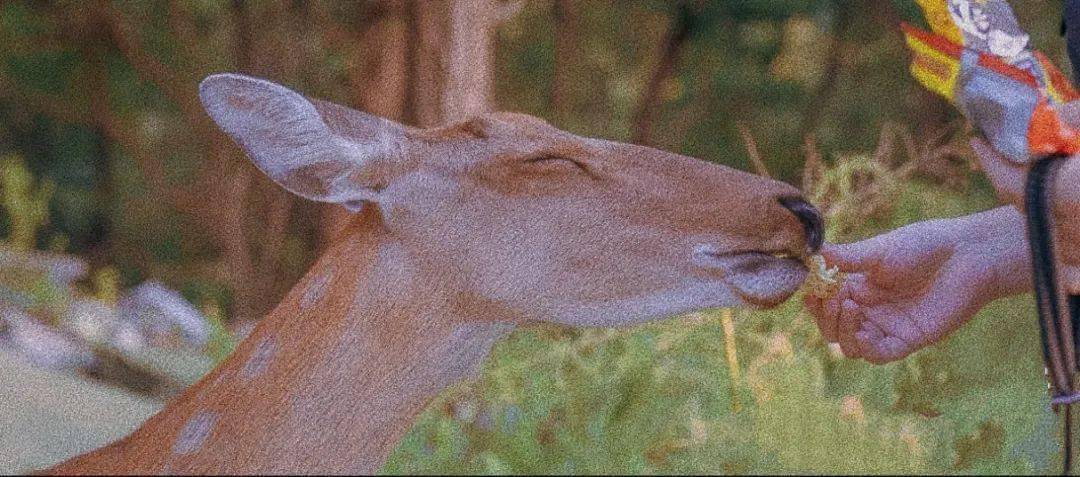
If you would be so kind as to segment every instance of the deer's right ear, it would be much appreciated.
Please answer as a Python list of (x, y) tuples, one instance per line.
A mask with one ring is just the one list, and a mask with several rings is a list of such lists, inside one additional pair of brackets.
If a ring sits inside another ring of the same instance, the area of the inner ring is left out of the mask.
[(360, 210), (364, 201), (377, 201), (379, 192), (389, 178), (390, 165), (400, 158), (401, 145), (404, 137), (404, 128), (397, 123), (322, 101), (313, 101), (283, 86), (264, 80), (236, 74), (217, 74), (207, 77), (200, 85), (200, 98), (208, 113), (219, 126), (242, 146), (256, 166), (276, 182), (293, 193), (312, 200), (339, 204), (353, 211)]

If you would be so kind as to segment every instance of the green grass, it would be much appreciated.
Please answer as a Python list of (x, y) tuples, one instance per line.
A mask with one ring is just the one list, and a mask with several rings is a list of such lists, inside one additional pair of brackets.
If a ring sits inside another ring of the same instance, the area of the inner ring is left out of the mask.
[[(809, 317), (794, 303), (772, 312), (740, 313), (737, 332), (743, 380), (731, 382), (723, 356), (723, 333), (716, 312), (622, 331), (593, 330), (578, 332), (546, 328), (520, 330), (498, 346), (479, 380), (450, 390), (426, 411), (383, 470), (387, 473), (863, 473), (1044, 473), (1056, 468), (1057, 443), (1038, 354), (1037, 330), (1026, 297), (995, 303), (945, 343), (900, 362), (879, 367), (834, 356), (822, 343)], [(739, 412), (731, 410), (732, 385), (744, 404)]]

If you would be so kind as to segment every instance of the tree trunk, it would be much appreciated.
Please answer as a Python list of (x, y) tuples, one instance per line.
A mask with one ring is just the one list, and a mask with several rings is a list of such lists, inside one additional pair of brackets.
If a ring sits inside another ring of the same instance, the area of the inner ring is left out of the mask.
[(581, 46), (580, 6), (577, 0), (554, 0), (553, 7), (555, 38), (555, 62), (551, 96), (552, 108), (555, 118), (560, 122), (565, 121), (570, 115), (573, 108), (572, 99), (572, 83), (580, 80), (575, 74), (579, 61), (578, 51)]
[(677, 63), (683, 49), (695, 26), (696, 16), (702, 6), (699, 1), (692, 2), (684, 1), (677, 6), (674, 19), (662, 46), (661, 55), (652, 74), (632, 120), (634, 130), (631, 142), (636, 144), (651, 145), (653, 124), (662, 107), (662, 100), (660, 94), (663, 83), (675, 73)]
[[(497, 25), (515, 13), (520, 5), (499, 0), (427, 0), (423, 1), (383, 0), (380, 6), (381, 14), (364, 33), (357, 49), (353, 53), (349, 72), (354, 104), (366, 112), (423, 127), (428, 127), (462, 120), (479, 113), (491, 110), (492, 54), (491, 34)], [(326, 206), (322, 211), (320, 244), (323, 248), (333, 239), (347, 220), (348, 214), (337, 206)]]
[(458, 121), (492, 109), (492, 32), (499, 24), (515, 15), (522, 4), (501, 0), (430, 0), (410, 3), (412, 21), (415, 26), (413, 31), (412, 76), (410, 83), (410, 116), (418, 126), (431, 126)]
[[(407, 90), (409, 44), (407, 6), (404, 0), (381, 0), (374, 9), (378, 12), (370, 25), (363, 31), (359, 42), (350, 53), (348, 72), (351, 105), (364, 111), (397, 121), (405, 121), (405, 101)], [(320, 250), (324, 250), (345, 225), (350, 215), (347, 210), (335, 205), (322, 205), (321, 209), (319, 245)]]
[[(409, 70), (409, 37), (407, 15), (408, 6), (404, 0), (382, 0), (378, 5), (378, 13), (372, 24), (365, 29), (356, 47), (350, 53), (348, 73), (351, 104), (366, 112), (400, 122), (405, 120), (407, 90)], [(324, 250), (347, 222), (350, 215), (345, 209), (335, 205), (321, 205), (319, 248)]]

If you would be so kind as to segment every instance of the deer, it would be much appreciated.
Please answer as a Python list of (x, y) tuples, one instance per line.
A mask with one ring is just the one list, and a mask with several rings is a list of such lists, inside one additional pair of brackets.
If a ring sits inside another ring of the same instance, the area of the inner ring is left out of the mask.
[(528, 114), (493, 112), (433, 128), (416, 128), (303, 95), (271, 81), (227, 72), (206, 77), (199, 86), (200, 99), (212, 120), (243, 148), (255, 166), (287, 191), (310, 200), (341, 205), (351, 213), (349, 222), (307, 273), (222, 364), (180, 394), (127, 437), (46, 470), (53, 474), (161, 474), (372, 473), (377, 471), (420, 412), (444, 388), (475, 376), (492, 346), (517, 327), (540, 321), (575, 327), (624, 327), (714, 307), (770, 308), (785, 301), (798, 290), (808, 273), (805, 259), (822, 245), (822, 223), (818, 212), (789, 184), (705, 161), (642, 146), (576, 136)]

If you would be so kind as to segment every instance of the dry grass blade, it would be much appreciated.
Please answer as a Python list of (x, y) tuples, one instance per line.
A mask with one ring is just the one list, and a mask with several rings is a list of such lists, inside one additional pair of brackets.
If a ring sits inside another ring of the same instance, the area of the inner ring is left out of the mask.
[(822, 181), (826, 172), (826, 168), (819, 148), (815, 138), (812, 134), (807, 134), (804, 139), (804, 149), (805, 157), (801, 188), (803, 193), (811, 197), (815, 195), (816, 188)]
[(739, 412), (742, 407), (739, 397), (738, 391), (740, 378), (740, 373), (735, 340), (735, 330), (733, 316), (733, 310), (729, 308), (725, 308), (721, 310), (721, 319), (725, 340), (724, 346), (726, 359), (728, 364), (731, 382), (731, 406), (733, 412)]
[[(882, 125), (877, 147), (872, 157), (873, 161), (890, 170), (894, 171), (898, 179), (905, 180), (917, 171), (924, 162), (925, 154), (917, 147), (911, 134), (906, 128), (899, 124), (891, 122), (887, 122)], [(908, 160), (902, 160), (896, 156), (897, 142), (906, 154)]]
[(965, 190), (968, 184), (968, 173), (976, 169), (973, 156), (967, 143), (967, 139), (971, 135), (965, 126), (952, 123), (937, 128), (926, 135), (925, 139), (916, 144), (915, 139), (905, 130), (901, 130), (897, 133), (904, 142), (911, 159), (909, 163), (910, 173), (917, 173), (956, 190)]
[(748, 154), (750, 158), (752, 168), (756, 174), (766, 177), (772, 177), (767, 168), (757, 147), (757, 143), (748, 127), (743, 122), (737, 122), (736, 126), (743, 141), (747, 149)]
[(888, 166), (893, 158), (895, 133), (896, 125), (890, 122), (887, 122), (882, 125), (877, 146), (873, 155), (873, 161)]

